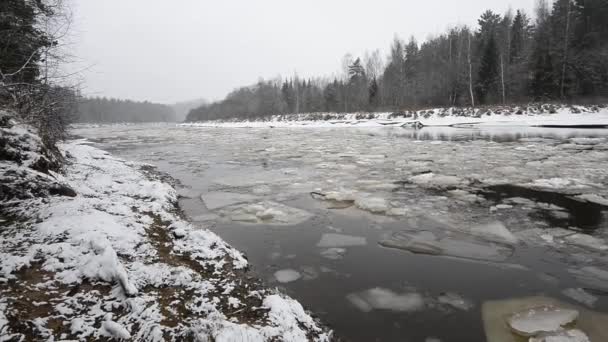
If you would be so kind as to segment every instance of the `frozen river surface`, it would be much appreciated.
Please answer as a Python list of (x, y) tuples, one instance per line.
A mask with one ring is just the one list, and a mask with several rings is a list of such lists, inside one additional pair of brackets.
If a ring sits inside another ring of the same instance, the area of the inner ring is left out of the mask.
[(608, 306), (608, 130), (519, 129), (509, 130), (425, 129), (417, 131), (399, 128), (279, 129), (190, 128), (162, 125), (79, 127), (72, 132), (93, 141), (96, 145), (124, 158), (153, 164), (179, 181), (180, 204), (192, 221), (213, 230), (238, 249), (246, 253), (255, 272), (270, 285), (283, 289), (334, 328), (340, 337), (354, 341), (486, 341), (509, 341), (499, 320), (521, 303), (550, 300), (581, 312), (579, 326), (594, 340), (605, 342)]

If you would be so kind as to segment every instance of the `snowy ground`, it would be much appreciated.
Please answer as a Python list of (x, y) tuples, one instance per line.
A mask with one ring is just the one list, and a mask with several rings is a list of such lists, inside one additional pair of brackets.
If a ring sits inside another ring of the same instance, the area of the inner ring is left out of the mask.
[[(57, 173), (43, 176), (75, 189), (77, 196), (28, 197), (14, 202), (0, 219), (0, 340), (94, 340), (105, 338), (157, 341), (186, 339), (199, 341), (284, 340), (289, 341), (330, 340), (331, 332), (321, 326), (294, 300), (265, 288), (247, 274), (248, 263), (244, 256), (210, 231), (193, 226), (184, 220), (176, 206), (177, 192), (154, 173), (149, 165), (132, 163), (114, 157), (81, 141), (71, 141), (59, 147), (69, 163), (63, 176)], [(9, 161), (0, 161), (4, 175), (28, 166)], [(33, 151), (29, 158), (38, 158)]]
[(437, 108), (410, 112), (390, 113), (354, 113), (348, 114), (326, 113), (275, 115), (267, 118), (252, 120), (233, 120), (184, 123), (183, 126), (202, 127), (230, 127), (234, 128), (245, 127), (354, 127), (410, 126), (414, 125), (431, 126), (523, 126), (533, 127), (556, 126), (608, 126), (608, 109), (604, 106), (563, 106), (543, 105), (524, 107), (467, 108)]
[[(417, 130), (398, 127), (246, 129), (158, 126), (83, 127), (74, 131), (124, 157), (153, 163), (179, 180), (180, 203), (192, 220), (207, 223), (224, 238), (247, 254), (256, 271), (323, 316), (339, 333), (353, 340), (397, 340), (396, 335), (422, 341), (431, 336), (444, 340), (483, 341), (484, 331), (480, 321), (487, 302), (499, 298), (518, 301), (512, 314), (539, 306), (539, 301), (525, 299), (539, 294), (561, 299), (582, 314), (576, 326), (591, 337), (608, 310), (608, 228), (607, 224), (608, 174), (608, 130), (428, 128)], [(501, 312), (497, 327), (506, 328), (505, 313)]]

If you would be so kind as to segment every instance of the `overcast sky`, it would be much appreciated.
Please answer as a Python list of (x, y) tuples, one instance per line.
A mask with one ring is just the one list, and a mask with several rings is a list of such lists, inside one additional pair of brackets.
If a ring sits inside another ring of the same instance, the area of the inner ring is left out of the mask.
[(92, 66), (84, 74), (84, 93), (89, 95), (115, 97), (166, 103), (201, 98), (213, 100), (220, 99), (236, 87), (255, 83), (260, 77), (267, 78), (291, 74), (295, 71), (302, 76), (330, 75), (339, 71), (342, 57), (347, 53), (359, 56), (367, 50), (380, 49), (385, 56), (395, 33), (405, 39), (413, 34), (420, 42), (430, 35), (443, 33), (448, 27), (460, 24), (474, 25), (480, 14), (487, 8), (502, 13), (510, 7), (514, 9), (522, 8), (532, 14), (534, 0), (339, 0), (125, 0), (73, 0), (74, 21), (73, 54), (79, 58), (78, 66)]

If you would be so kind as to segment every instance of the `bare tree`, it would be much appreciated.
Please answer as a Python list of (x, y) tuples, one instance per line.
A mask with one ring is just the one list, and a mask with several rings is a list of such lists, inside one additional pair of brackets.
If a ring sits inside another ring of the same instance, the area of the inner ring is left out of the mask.
[(471, 48), (471, 33), (468, 29), (467, 31), (468, 41), (468, 57), (469, 77), (469, 90), (471, 103), (472, 107), (475, 107), (474, 95), (473, 90), (472, 67)]
[(384, 68), (384, 63), (381, 55), (380, 50), (377, 49), (372, 52), (366, 52), (364, 58), (365, 71), (367, 75), (370, 79), (377, 78), (379, 77), (381, 73)]

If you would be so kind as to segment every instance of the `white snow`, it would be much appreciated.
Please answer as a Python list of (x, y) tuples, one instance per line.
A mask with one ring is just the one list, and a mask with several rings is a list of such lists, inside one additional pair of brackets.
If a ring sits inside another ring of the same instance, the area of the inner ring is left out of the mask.
[(131, 339), (131, 335), (128, 331), (124, 326), (109, 319), (102, 323), (101, 336), (105, 336), (111, 338), (115, 338), (120, 340), (123, 339)]
[(80, 269), (84, 277), (93, 280), (102, 280), (108, 282), (117, 282), (122, 288), (126, 295), (133, 296), (137, 294), (138, 292), (137, 288), (132, 284), (129, 281), (126, 270), (119, 260), (115, 251), (110, 245), (109, 241), (102, 237), (100, 240), (90, 241), (92, 245), (95, 254), (88, 259)]
[[(508, 126), (573, 125), (608, 125), (608, 111), (604, 108), (593, 110), (583, 107), (577, 109), (582, 113), (577, 113), (567, 107), (556, 108), (556, 113), (542, 112), (537, 108), (522, 108), (515, 108), (508, 114), (501, 114), (499, 109), (494, 112), (485, 113), (480, 109), (470, 110), (467, 116), (459, 115), (455, 108), (436, 108), (421, 110), (411, 114), (416, 117), (401, 118), (397, 117), (391, 117), (391, 113), (372, 113), (373, 119), (357, 119), (358, 113), (341, 114), (331, 113), (317, 113), (286, 115), (277, 115), (258, 121), (242, 121), (238, 120), (226, 121), (211, 121), (196, 123), (185, 123), (180, 125), (187, 127), (301, 127), (317, 128), (322, 127), (372, 127), (395, 126), (411, 126), (416, 123), (420, 123), (426, 126), (455, 126), (459, 125), (463, 127), (488, 126)], [(521, 110), (521, 114), (513, 115), (516, 110)], [(323, 120), (327, 116), (331, 120)]]
[(292, 269), (283, 269), (285, 270), (280, 270), (275, 272), (274, 275), (278, 282), (283, 283), (288, 283), (293, 282), (301, 278), (301, 274), (299, 272)]
[(526, 310), (525, 311), (516, 313), (508, 319), (508, 323), (515, 332), (523, 336), (534, 336), (543, 333), (557, 332), (564, 326), (575, 321), (578, 318), (579, 312), (574, 310), (545, 306)]
[[(263, 306), (270, 309), (268, 316), (270, 321), (277, 326), (276, 330), (282, 334), (281, 338), (287, 341), (307, 341), (310, 339), (306, 336), (306, 332), (298, 327), (302, 325), (316, 332), (321, 332), (311, 317), (304, 310), (300, 303), (294, 300), (278, 295), (270, 295), (265, 298), (263, 302)], [(327, 341), (331, 338), (328, 334), (323, 333), (319, 335), (318, 340)], [(279, 335), (275, 333), (274, 336)]]
[(336, 234), (330, 233), (328, 234), (323, 234), (320, 241), (317, 243), (317, 247), (325, 248), (332, 247), (341, 247), (362, 246), (367, 244), (367, 241), (365, 237), (354, 236), (341, 234)]

